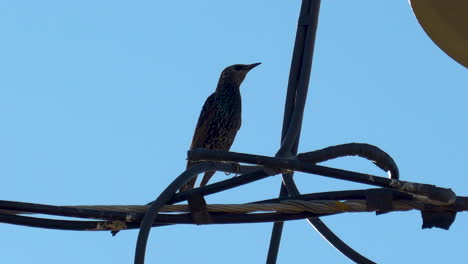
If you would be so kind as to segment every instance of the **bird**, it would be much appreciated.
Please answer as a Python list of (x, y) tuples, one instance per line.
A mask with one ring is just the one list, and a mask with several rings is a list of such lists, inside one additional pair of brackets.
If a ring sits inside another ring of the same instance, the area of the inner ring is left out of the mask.
[[(228, 151), (233, 143), (237, 133), (241, 126), (241, 115), (242, 109), (240, 87), (248, 72), (262, 63), (254, 63), (252, 64), (236, 64), (225, 68), (220, 75), (216, 89), (206, 100), (202, 108), (195, 130), (190, 148), (190, 150), (197, 148), (202, 148), (222, 150)], [(194, 177), (179, 189), (180, 192), (187, 191), (194, 188), (197, 177)], [(199, 187), (205, 186), (216, 171), (206, 171)], [(187, 169), (196, 163), (188, 159), (187, 165)]]

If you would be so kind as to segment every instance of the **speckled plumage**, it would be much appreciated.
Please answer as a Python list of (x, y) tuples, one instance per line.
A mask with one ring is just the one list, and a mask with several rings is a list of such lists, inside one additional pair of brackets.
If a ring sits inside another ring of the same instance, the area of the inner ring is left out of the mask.
[[(246, 75), (250, 70), (261, 63), (256, 63), (248, 65), (238, 64), (230, 66), (224, 69), (221, 75), (215, 92), (208, 97), (203, 106), (197, 124), (190, 149), (201, 148), (229, 150), (234, 141), (237, 132), (241, 126), (241, 114), (242, 110), (240, 90), (240, 86)], [(205, 186), (209, 180), (213, 175), (215, 171), (206, 171), (200, 185)], [(179, 190), (184, 191), (192, 189), (196, 181), (195, 177)], [(187, 169), (195, 163), (189, 160), (187, 163)]]

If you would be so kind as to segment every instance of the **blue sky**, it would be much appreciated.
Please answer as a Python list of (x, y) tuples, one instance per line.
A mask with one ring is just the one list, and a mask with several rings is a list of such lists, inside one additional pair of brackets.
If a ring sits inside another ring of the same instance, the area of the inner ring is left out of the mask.
[[(243, 99), (243, 125), (232, 148), (233, 151), (270, 155), (274, 155), (279, 146), (284, 100), (300, 1), (117, 1), (47, 1), (0, 1), (0, 169), (3, 186), (0, 199), (61, 205), (96, 204), (143, 204), (153, 199), (184, 169), (186, 155), (200, 110), (206, 97), (214, 91), (219, 74), (223, 68), (234, 63), (264, 63), (250, 72), (241, 88)], [(468, 76), (466, 70), (446, 55), (429, 39), (417, 22), (407, 1), (342, 1), (322, 2), (312, 74), (300, 146), (302, 152), (348, 142), (363, 142), (377, 145), (393, 156), (399, 166), (402, 180), (429, 183), (452, 188), (459, 195), (467, 195), (468, 106), (466, 105)], [(464, 263), (468, 256), (466, 249), (467, 214), (459, 214), (450, 231), (420, 229), (421, 219), (417, 211), (376, 216), (370, 213), (338, 215), (322, 219), (355, 249), (378, 263)], [(272, 224), (220, 226), (173, 226), (151, 230), (146, 263), (192, 261), (211, 263), (261, 263), (265, 261)], [(126, 231), (113, 238), (108, 232), (79, 232), (38, 229), (0, 224), (2, 259), (5, 263), (132, 263), (137, 231)], [(321, 263), (351, 263), (327, 243), (304, 220), (286, 223), (278, 263), (314, 262)], [(207, 202), (226, 203), (246, 202), (278, 196), (280, 177), (273, 177), (246, 187), (207, 197)], [(297, 174), (296, 178), (302, 192), (311, 192), (363, 188), (367, 186), (309, 175)], [(383, 175), (371, 163), (354, 158), (344, 158), (325, 165)], [(226, 179), (225, 175), (219, 172), (213, 179)]]

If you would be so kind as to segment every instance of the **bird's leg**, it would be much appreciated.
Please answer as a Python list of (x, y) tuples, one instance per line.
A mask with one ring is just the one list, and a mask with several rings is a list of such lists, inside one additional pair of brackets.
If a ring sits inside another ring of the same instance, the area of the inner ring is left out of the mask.
[[(231, 165), (234, 169), (235, 171), (235, 173), (234, 177), (236, 177), (240, 174), (241, 170), (241, 165), (238, 163), (231, 163)], [(225, 175), (229, 175), (232, 173), (228, 172), (225, 172)]]

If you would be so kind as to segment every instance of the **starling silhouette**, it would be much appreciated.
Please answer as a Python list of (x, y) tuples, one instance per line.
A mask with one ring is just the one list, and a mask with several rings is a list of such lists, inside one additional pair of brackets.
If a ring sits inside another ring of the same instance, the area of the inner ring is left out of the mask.
[[(208, 97), (203, 106), (195, 130), (190, 149), (201, 148), (225, 150), (229, 150), (241, 125), (241, 103), (240, 86), (249, 71), (261, 63), (248, 64), (250, 65), (240, 64), (235, 64), (224, 69), (220, 76), (217, 87), (215, 92)], [(199, 186), (204, 187), (215, 172), (213, 171), (206, 171)], [(196, 177), (180, 188), (180, 191), (186, 191), (194, 188)], [(197, 162), (187, 161), (187, 169)]]

